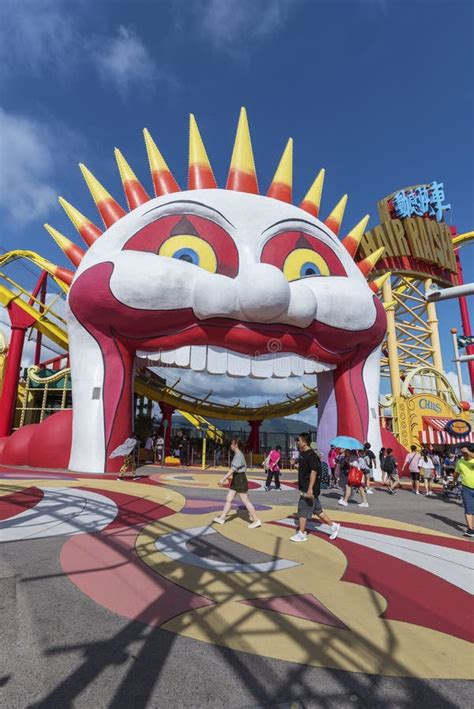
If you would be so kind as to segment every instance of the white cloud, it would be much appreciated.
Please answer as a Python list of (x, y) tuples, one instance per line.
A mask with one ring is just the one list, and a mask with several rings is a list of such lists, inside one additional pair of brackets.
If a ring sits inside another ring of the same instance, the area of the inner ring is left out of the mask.
[(0, 210), (3, 211), (9, 221), (21, 226), (45, 217), (56, 202), (56, 191), (52, 184), (56, 161), (55, 139), (50, 129), (40, 122), (21, 115), (7, 112), (0, 107)]
[(457, 373), (453, 371), (447, 371), (446, 375), (450, 383), (458, 397), (462, 400), (471, 402), (472, 406), (472, 394), (471, 389), (469, 385), (463, 382), (463, 389), (462, 394), (463, 395), (459, 396), (459, 385), (457, 375)]
[(38, 0), (4, 0), (0, 4), (0, 74), (5, 81), (24, 72), (40, 75), (44, 74), (53, 75), (55, 79), (79, 71), (89, 62), (98, 72), (104, 83), (111, 85), (123, 95), (130, 88), (140, 86), (150, 87), (153, 82), (176, 86), (177, 82), (171, 71), (159, 70), (155, 60), (146, 46), (135, 30), (121, 24), (113, 33), (91, 32), (90, 3), (78, 0), (74, 3), (68, 3), (64, 0), (41, 0), (41, 9)]
[(155, 80), (167, 81), (171, 83), (176, 83), (171, 75), (158, 70), (156, 63), (148, 49), (134, 30), (120, 25), (115, 36), (104, 38), (96, 42), (95, 58), (101, 77), (105, 83), (112, 82), (123, 96), (132, 85), (141, 84), (148, 87)]
[(17, 72), (23, 67), (36, 74), (41, 73), (45, 66), (53, 66), (56, 71), (62, 71), (72, 58), (70, 50), (77, 40), (71, 15), (66, 10), (65, 3), (60, 0), (41, 0), (41, 8), (37, 0), (3, 0), (0, 4), (0, 63), (6, 73), (13, 67)]
[(289, 14), (290, 9), (296, 5), (294, 0), (200, 0), (192, 5), (192, 9), (195, 22), (201, 34), (213, 44), (217, 49), (227, 51), (232, 54), (251, 41), (265, 38), (275, 33), (283, 27)]

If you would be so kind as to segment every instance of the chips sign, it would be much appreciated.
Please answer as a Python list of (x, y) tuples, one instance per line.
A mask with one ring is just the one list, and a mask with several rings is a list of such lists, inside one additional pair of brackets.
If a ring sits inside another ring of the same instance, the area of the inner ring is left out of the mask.
[(411, 276), (430, 277), (435, 281), (444, 285), (456, 283), (457, 269), (450, 227), (444, 221), (444, 211), (451, 207), (443, 203), (444, 199), (443, 184), (434, 182), (429, 185), (420, 185), (396, 191), (378, 203), (380, 224), (364, 233), (358, 250), (361, 257), (367, 257), (381, 246), (385, 247), (385, 254), (379, 261), (376, 268), (379, 273), (389, 270), (395, 273)]
[(471, 425), (466, 421), (462, 419), (454, 419), (447, 422), (445, 427), (445, 431), (452, 436), (462, 438), (468, 435), (471, 431)]

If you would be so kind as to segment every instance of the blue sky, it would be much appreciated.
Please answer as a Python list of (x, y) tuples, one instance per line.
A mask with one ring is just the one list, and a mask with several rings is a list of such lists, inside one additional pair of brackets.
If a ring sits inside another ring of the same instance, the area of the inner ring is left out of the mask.
[[(37, 250), (57, 263), (67, 263), (41, 226), (47, 220), (70, 237), (79, 240), (55, 199), (60, 193), (91, 218), (98, 220), (76, 163), (82, 160), (123, 204), (123, 197), (112, 150), (119, 146), (146, 186), (150, 184), (141, 130), (148, 127), (182, 186), (186, 176), (188, 113), (195, 113), (219, 183), (225, 180), (240, 105), (247, 107), (261, 189), (268, 185), (288, 136), (295, 138), (294, 195), (302, 197), (320, 167), (327, 169), (322, 211), (324, 217), (345, 191), (350, 197), (344, 224), (348, 229), (368, 211), (377, 224), (376, 201), (395, 189), (417, 183), (443, 181), (452, 210), (448, 219), (462, 232), (473, 229), (473, 159), (472, 3), (467, 0), (222, 0), (130, 1), (2, 0), (0, 11), (0, 203), (1, 249), (26, 248)], [(449, 328), (460, 324), (456, 301), (438, 306), (446, 370), (453, 369)], [(472, 246), (463, 251), (465, 281), (474, 280)]]

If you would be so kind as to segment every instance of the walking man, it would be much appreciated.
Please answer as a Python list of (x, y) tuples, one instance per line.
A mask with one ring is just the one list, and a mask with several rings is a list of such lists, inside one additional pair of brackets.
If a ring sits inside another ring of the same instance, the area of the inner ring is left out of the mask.
[(297, 512), (299, 529), (297, 533), (289, 539), (294, 542), (302, 542), (307, 541), (306, 525), (313, 515), (317, 516), (324, 523), (329, 526), (329, 537), (332, 541), (339, 534), (340, 524), (333, 522), (323, 510), (320, 500), (321, 462), (314, 450), (310, 447), (311, 439), (309, 433), (302, 433), (296, 438), (299, 451), (298, 478), (298, 485), (300, 493)]

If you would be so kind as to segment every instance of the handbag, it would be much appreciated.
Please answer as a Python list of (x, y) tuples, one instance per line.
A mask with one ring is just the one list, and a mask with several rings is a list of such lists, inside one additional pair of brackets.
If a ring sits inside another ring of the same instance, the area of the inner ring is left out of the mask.
[(350, 487), (351, 486), (361, 485), (364, 477), (363, 471), (362, 471), (354, 466), (352, 466), (348, 476), (347, 483)]

